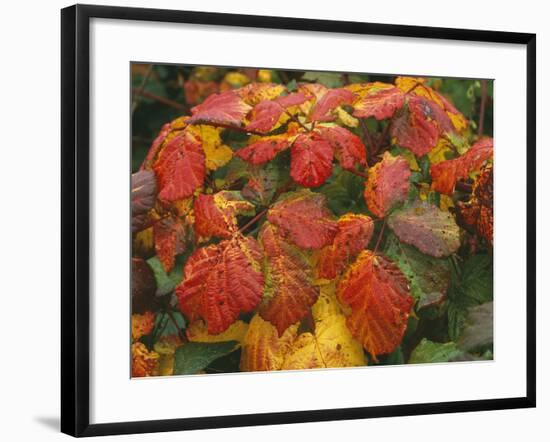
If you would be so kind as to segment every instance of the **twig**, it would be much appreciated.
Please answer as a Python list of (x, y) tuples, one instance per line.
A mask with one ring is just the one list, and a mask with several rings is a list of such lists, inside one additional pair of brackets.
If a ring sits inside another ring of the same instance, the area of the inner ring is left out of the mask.
[(478, 128), (478, 136), (482, 136), (483, 135), (485, 111), (487, 96), (487, 80), (481, 80), (481, 95), (480, 112)]
[(146, 72), (138, 89), (136, 89), (138, 90), (133, 92), (132, 103), (132, 108), (131, 110), (132, 116), (135, 111), (138, 105), (141, 98), (143, 92), (150, 76), (153, 70), (153, 66), (154, 65), (150, 64)]
[(241, 233), (244, 231), (256, 222), (266, 214), (268, 209), (266, 208), (253, 217), (253, 218), (237, 231), (240, 233)]
[(167, 309), (166, 312), (168, 315), (170, 319), (176, 328), (180, 339), (182, 342), (183, 343), (187, 342), (187, 338), (180, 327), (175, 319), (171, 310)]
[(134, 93), (142, 96), (159, 102), (166, 105), (185, 112), (188, 113), (189, 110), (188, 107), (175, 101), (169, 99), (164, 97), (159, 96), (138, 88), (133, 88), (132, 91)]
[(359, 120), (362, 134), (363, 136), (363, 141), (367, 148), (367, 156), (369, 160), (369, 164), (372, 157), (372, 152), (375, 147), (373, 141), (373, 140), (365, 120), (360, 118)]
[(267, 134), (265, 133), (254, 131), (249, 130), (245, 127), (235, 126), (227, 124), (220, 123), (210, 122), (207, 123), (203, 121), (204, 122), (198, 122), (188, 123), (191, 125), (196, 125), (207, 124), (214, 127), (218, 127), (237, 131), (249, 134), (261, 136), (267, 136)]
[(368, 179), (368, 174), (366, 174), (362, 172), (358, 171), (354, 169), (344, 169), (347, 171), (357, 176), (361, 177), (365, 179)]

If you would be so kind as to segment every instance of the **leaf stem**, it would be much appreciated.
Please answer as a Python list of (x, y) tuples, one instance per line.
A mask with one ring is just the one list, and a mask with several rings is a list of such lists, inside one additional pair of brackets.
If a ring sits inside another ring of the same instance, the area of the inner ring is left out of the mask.
[(374, 254), (375, 253), (377, 252), (381, 242), (384, 232), (386, 224), (386, 220), (385, 217), (379, 234), (374, 250)]
[(368, 174), (358, 171), (354, 169), (344, 169), (347, 171), (357, 176), (361, 177), (365, 179), (368, 179)]
[(157, 95), (141, 89), (139, 88), (132, 88), (132, 92), (137, 95), (145, 97), (154, 100), (171, 107), (188, 113), (189, 111), (188, 107), (184, 105), (170, 99), (163, 97)]
[(176, 328), (178, 333), (178, 336), (182, 342), (183, 343), (187, 342), (187, 338), (180, 327), (179, 326), (176, 320), (173, 315), (173, 312), (167, 308), (166, 312), (168, 316)]
[(266, 214), (268, 209), (267, 208), (263, 210), (256, 215), (242, 227), (238, 230), (238, 233), (241, 233), (247, 229), (256, 222), (260, 219)]

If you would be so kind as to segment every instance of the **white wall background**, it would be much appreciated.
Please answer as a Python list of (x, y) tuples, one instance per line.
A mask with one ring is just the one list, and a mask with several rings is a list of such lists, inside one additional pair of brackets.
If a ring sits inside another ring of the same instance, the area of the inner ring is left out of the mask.
[[(70, 3), (57, 0), (46, 2), (29, 0), (4, 4), (0, 18), (0, 51), (2, 63), (0, 70), (0, 109), (2, 130), (0, 164), (1, 217), (0, 265), (0, 335), (2, 339), (0, 363), (0, 435), (3, 440), (51, 441), (67, 438), (58, 433), (59, 405), (59, 180), (59, 9)], [(548, 137), (544, 123), (549, 120), (543, 103), (550, 102), (550, 90), (544, 81), (544, 70), (550, 39), (544, 2), (534, 0), (489, 2), (464, 0), (447, 4), (441, 1), (417, 2), (398, 0), (368, 3), (355, 0), (319, 1), (274, 0), (266, 2), (256, 0), (148, 1), (102, 0), (103, 4), (291, 16), (420, 25), (488, 29), (537, 33), (538, 45), (538, 274), (538, 409), (336, 422), (133, 436), (109, 437), (101, 440), (165, 441), (200, 438), (203, 442), (233, 439), (275, 441), (314, 438), (319, 441), (337, 440), (346, 437), (361, 440), (457, 441), (470, 440), (545, 440), (550, 432), (543, 419), (550, 414), (550, 389), (544, 370), (548, 371), (550, 326), (542, 321), (548, 305), (545, 301), (544, 258), (550, 245), (549, 238), (541, 228), (549, 214), (550, 179), (543, 174), (549, 157), (542, 149)]]

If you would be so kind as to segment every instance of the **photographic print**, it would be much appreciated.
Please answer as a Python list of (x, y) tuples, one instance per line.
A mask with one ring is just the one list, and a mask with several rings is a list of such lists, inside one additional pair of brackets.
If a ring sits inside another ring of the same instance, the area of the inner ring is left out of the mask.
[(142, 63), (131, 63), (131, 290), (131, 377), (138, 377), (317, 369), (493, 360), (493, 79), (422, 77), (408, 74), (350, 73)]

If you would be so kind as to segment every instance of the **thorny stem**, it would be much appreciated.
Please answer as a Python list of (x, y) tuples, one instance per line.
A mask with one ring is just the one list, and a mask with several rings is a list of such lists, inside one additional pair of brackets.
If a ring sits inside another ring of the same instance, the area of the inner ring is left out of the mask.
[(479, 136), (483, 135), (484, 123), (485, 110), (487, 98), (487, 80), (481, 80), (481, 93), (480, 112), (478, 128), (478, 136)]

